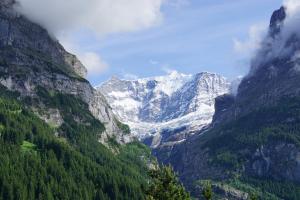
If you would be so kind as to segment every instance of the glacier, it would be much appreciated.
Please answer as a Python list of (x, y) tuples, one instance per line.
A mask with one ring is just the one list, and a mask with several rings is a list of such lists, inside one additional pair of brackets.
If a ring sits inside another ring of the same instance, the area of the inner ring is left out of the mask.
[(231, 83), (225, 78), (215, 73), (203, 72), (193, 75), (180, 73), (175, 70), (167, 75), (147, 78), (143, 78), (135, 80), (126, 80), (114, 77), (100, 85), (96, 87), (106, 98), (112, 108), (115, 115), (124, 123), (129, 125), (133, 135), (153, 148), (164, 146), (171, 146), (183, 142), (188, 137), (206, 128), (212, 121), (215, 110), (214, 106), (216, 97), (229, 93), (231, 90)]

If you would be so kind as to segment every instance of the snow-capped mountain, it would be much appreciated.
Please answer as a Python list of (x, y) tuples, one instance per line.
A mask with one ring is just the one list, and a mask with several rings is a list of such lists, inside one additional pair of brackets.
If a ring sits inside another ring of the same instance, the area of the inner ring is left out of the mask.
[(146, 142), (153, 148), (163, 145), (172, 145), (184, 141), (190, 135), (202, 129), (211, 123), (213, 117), (215, 98), (219, 96), (230, 92), (230, 83), (223, 77), (216, 74), (205, 72), (194, 75), (186, 75), (175, 71), (165, 76), (163, 76), (133, 80), (122, 80), (114, 77), (96, 88), (102, 92), (113, 109), (114, 113), (119, 117), (121, 121), (129, 125), (132, 131), (137, 137)]

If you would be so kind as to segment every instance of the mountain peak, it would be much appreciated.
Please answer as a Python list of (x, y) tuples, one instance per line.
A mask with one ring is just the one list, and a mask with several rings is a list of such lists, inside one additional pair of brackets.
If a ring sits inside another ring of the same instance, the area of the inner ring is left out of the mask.
[(176, 78), (186, 75), (178, 72), (179, 71), (174, 70), (174, 71), (169, 72), (168, 76), (170, 76), (172, 78)]
[[(44, 55), (44, 61), (47, 61), (55, 63), (55, 65), (46, 67), (49, 68), (58, 68), (54, 70), (64, 71), (66, 75), (67, 74), (74, 77), (86, 78), (87, 70), (83, 64), (78, 60), (76, 56), (66, 51), (62, 45), (58, 41), (58, 40), (51, 36), (47, 30), (41, 26), (31, 21), (25, 16), (21, 15), (16, 11), (15, 6), (18, 6), (18, 2), (15, 0), (0, 0), (0, 19), (1, 17), (0, 26), (0, 30), (9, 30), (6, 32), (0, 32), (0, 45), (2, 52), (0, 53), (4, 54), (4, 51), (9, 51), (3, 47), (9, 46), (18, 49), (18, 54), (25, 54), (22, 56), (27, 56), (31, 53), (31, 57), (36, 57), (40, 59), (40, 55)], [(16, 63), (20, 64), (25, 65), (29, 64), (26, 59), (18, 59), (16, 55), (15, 57), (7, 57), (9, 63)]]
[(113, 75), (110, 79), (109, 81), (114, 81), (112, 82), (116, 81), (120, 81), (121, 79), (115, 75)]
[(195, 77), (200, 77), (198, 78), (205, 77), (214, 77), (212, 76), (216, 77), (215, 76), (221, 77), (221, 75), (214, 73), (206, 71), (205, 71), (203, 72), (202, 72), (195, 74)]
[[(133, 133), (142, 140), (146, 138), (154, 136), (149, 146), (156, 147), (162, 144), (175, 144), (183, 140), (195, 130), (199, 130), (211, 122), (214, 111), (214, 99), (218, 96), (228, 93), (230, 89), (230, 85), (224, 77), (213, 73), (205, 72), (192, 75), (183, 74), (176, 71), (173, 71), (166, 75), (135, 80), (121, 80), (117, 78), (115, 82), (113, 78), (96, 88), (104, 94), (116, 115), (120, 118), (122, 122), (129, 124)], [(176, 132), (176, 136), (172, 135), (172, 131)]]
[[(87, 71), (83, 64), (78, 60), (76, 56), (67, 52), (63, 46), (55, 39), (49, 35), (48, 31), (39, 25), (31, 21), (24, 16), (18, 15), (13, 11), (12, 6), (15, 2), (14, 0), (0, 0), (0, 84), (10, 90), (19, 92), (24, 98), (29, 97), (34, 97), (38, 99), (44, 99), (40, 92), (41, 90), (45, 96), (46, 91), (50, 91), (54, 93), (73, 96), (79, 99), (88, 105), (87, 109), (95, 119), (104, 123), (105, 131), (98, 140), (104, 143), (112, 136), (116, 136), (116, 140), (121, 143), (127, 142), (127, 138), (129, 138), (129, 134), (125, 135), (120, 127), (120, 123), (116, 119), (102, 94), (96, 91), (85, 78)], [(37, 109), (39, 105), (35, 105), (33, 109)], [(62, 121), (58, 119), (58, 124)], [(53, 117), (56, 119), (58, 115)], [(44, 101), (39, 104), (44, 104)]]
[(16, 18), (14, 17), (18, 16), (16, 11), (14, 10), (14, 6), (18, 3), (14, 0), (0, 0), (0, 12), (1, 12), (0, 14), (6, 17), (7, 18)]
[(270, 22), (270, 34), (272, 37), (279, 33), (281, 29), (283, 23), (286, 17), (286, 8), (282, 6), (281, 8), (273, 12)]

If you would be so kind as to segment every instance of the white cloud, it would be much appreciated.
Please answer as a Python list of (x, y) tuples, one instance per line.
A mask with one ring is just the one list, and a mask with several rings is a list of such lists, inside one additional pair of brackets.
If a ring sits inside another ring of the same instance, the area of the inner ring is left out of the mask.
[(248, 37), (246, 40), (242, 41), (238, 39), (234, 38), (233, 40), (234, 44), (234, 49), (237, 53), (242, 54), (248, 56), (252, 56), (254, 52), (258, 50), (261, 46), (261, 43), (267, 32), (267, 25), (263, 23), (259, 23), (261, 24), (256, 24), (251, 26), (249, 30)]
[(283, 42), (286, 42), (287, 38), (288, 40), (292, 34), (298, 34), (296, 35), (300, 36), (300, 30), (299, 26), (300, 20), (300, 1), (298, 0), (284, 0), (284, 2), (283, 3), (286, 9), (286, 12), (287, 16), (284, 22), (282, 32), (281, 30), (281, 35)]
[(88, 29), (101, 35), (111, 33), (141, 30), (160, 23), (162, 19), (161, 6), (167, 0), (87, 0), (16, 0), (20, 3), (16, 8), (19, 12), (23, 14), (33, 21), (43, 26), (56, 35), (61, 32), (79, 29)]
[(284, 6), (286, 7), (288, 15), (291, 16), (292, 16), (298, 13), (300, 9), (300, 1), (298, 0), (284, 0), (283, 3)]
[(80, 54), (78, 55), (81, 62), (85, 65), (88, 70), (89, 75), (92, 76), (98, 75), (106, 71), (108, 67), (108, 64), (104, 61), (102, 59), (97, 53), (93, 52), (86, 52), (82, 54)]
[(62, 43), (67, 50), (77, 55), (78, 57), (87, 68), (89, 75), (97, 75), (105, 71), (108, 67), (108, 65), (94, 50), (84, 49), (84, 46), (80, 46), (76, 40), (69, 40), (65, 38), (71, 37), (74, 32), (83, 30), (87, 30), (99, 36), (115, 33), (136, 31), (149, 28), (159, 24), (162, 22), (163, 16), (161, 9), (163, 4), (166, 3), (179, 6), (185, 4), (187, 0), (15, 0), (19, 3), (14, 7), (17, 11), (24, 15), (32, 21), (39, 24), (48, 30), (49, 33), (62, 40)]
[(96, 76), (101, 74), (105, 72), (109, 67), (109, 65), (103, 60), (99, 54), (93, 51), (85, 51), (77, 45), (76, 44), (71, 38), (64, 35), (64, 37), (61, 37), (61, 42), (65, 48), (67, 50), (77, 55), (77, 56), (84, 66), (87, 68), (88, 72), (88, 76)]
[(127, 74), (124, 74), (123, 78), (127, 80), (137, 80), (139, 77), (137, 75), (129, 73), (125, 73)]
[(177, 70), (172, 69), (169, 64), (164, 64), (161, 66), (161, 70), (167, 74), (170, 74), (176, 71)]
[(275, 35), (268, 35), (262, 42), (261, 48), (256, 52), (256, 56), (252, 60), (251, 69), (249, 75), (251, 75), (259, 68), (275, 58), (279, 58), (290, 57), (295, 53), (295, 44), (287, 42), (294, 37), (300, 37), (300, 26), (299, 28), (300, 20), (300, 0), (283, 0), (283, 4), (285, 8), (286, 13), (286, 17), (282, 23), (277, 25), (280, 26), (280, 32)]

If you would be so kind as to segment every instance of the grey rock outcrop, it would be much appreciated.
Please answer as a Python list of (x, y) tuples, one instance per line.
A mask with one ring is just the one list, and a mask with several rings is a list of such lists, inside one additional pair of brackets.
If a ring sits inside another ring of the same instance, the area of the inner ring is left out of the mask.
[[(269, 33), (263, 42), (261, 48), (257, 53), (253, 60), (251, 68), (248, 76), (244, 77), (239, 85), (237, 94), (234, 99), (234, 103), (225, 109), (228, 111), (220, 114), (214, 118), (222, 119), (221, 121), (225, 123), (245, 115), (258, 109), (271, 106), (276, 105), (281, 98), (285, 96), (288, 97), (300, 96), (300, 74), (297, 72), (300, 65), (300, 58), (299, 54), (300, 48), (300, 39), (298, 34), (292, 32), (284, 36), (281, 35), (286, 16), (286, 12), (284, 7), (281, 7), (280, 9), (274, 12), (271, 18), (269, 30)], [(279, 44), (282, 46), (279, 49)]]
[(7, 9), (11, 9), (15, 2), (15, 0), (1, 0), (0, 5), (0, 9), (7, 10)]
[(284, 7), (283, 6), (278, 10), (277, 10), (272, 14), (270, 23), (270, 27), (269, 34), (273, 37), (279, 33), (281, 29), (282, 25), (283, 22), (286, 17), (286, 12)]
[(80, 77), (85, 78), (87, 77), (87, 70), (83, 64), (78, 60), (76, 56), (69, 53), (65, 53), (64, 55), (65, 59), (65, 61), (75, 72), (75, 73), (79, 75)]
[(117, 118), (113, 113), (111, 108), (104, 97), (101, 92), (97, 91), (94, 90), (94, 92), (93, 97), (89, 103), (89, 108), (92, 114), (103, 123), (104, 123), (106, 129), (99, 141), (105, 144), (110, 137), (114, 137), (117, 141), (118, 142), (122, 144), (131, 142), (136, 139), (135, 138), (132, 134), (125, 134), (118, 126)]
[(251, 159), (246, 166), (247, 172), (253, 175), (258, 177), (265, 178), (271, 177), (276, 180), (288, 180), (292, 181), (299, 182), (300, 178), (300, 151), (298, 147), (294, 144), (285, 142), (278, 142), (276, 143), (270, 143), (266, 146), (262, 146), (256, 150)]
[[(133, 139), (128, 136), (123, 139), (123, 131), (117, 126), (116, 117), (107, 103), (103, 95), (96, 91), (85, 78), (87, 71), (80, 61), (73, 55), (67, 52), (59, 42), (49, 35), (48, 31), (36, 24), (31, 22), (23, 16), (16, 13), (13, 8), (14, 4), (14, 0), (2, 0), (0, 4), (0, 83), (10, 90), (19, 92), (23, 97), (30, 96), (36, 96), (38, 86), (44, 88), (50, 91), (55, 91), (60, 93), (73, 95), (81, 99), (89, 105), (90, 112), (99, 120), (104, 123), (106, 129), (99, 139), (99, 141), (104, 142), (110, 137), (116, 137), (117, 141), (121, 143), (129, 142)], [(58, 115), (49, 118), (41, 116), (46, 122), (52, 119), (59, 125)]]

